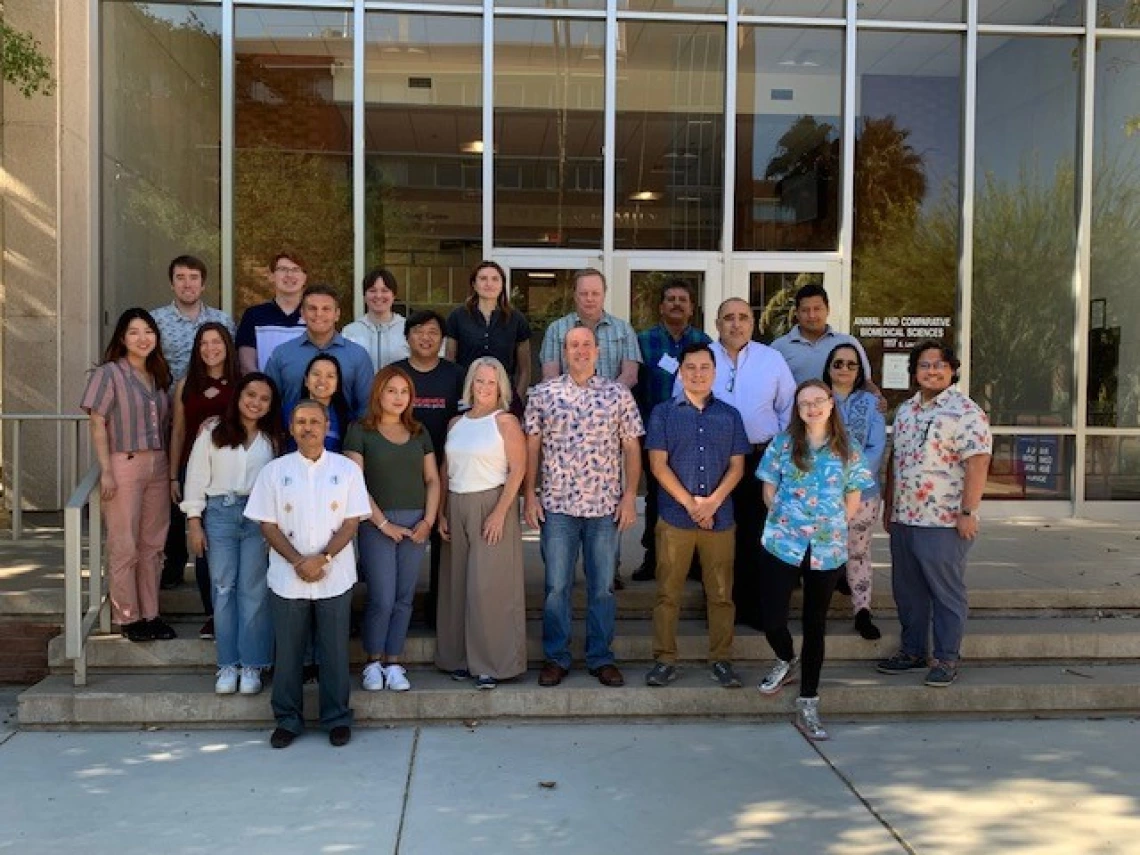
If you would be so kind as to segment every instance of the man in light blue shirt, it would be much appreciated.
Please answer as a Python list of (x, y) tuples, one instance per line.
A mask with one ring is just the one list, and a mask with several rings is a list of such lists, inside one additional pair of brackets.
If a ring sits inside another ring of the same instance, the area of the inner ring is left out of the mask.
[(825, 290), (820, 284), (812, 283), (799, 288), (795, 296), (795, 316), (798, 323), (788, 333), (775, 340), (771, 346), (783, 356), (797, 384), (809, 379), (822, 379), (825, 372), (825, 361), (832, 349), (841, 344), (848, 344), (854, 347), (859, 354), (868, 383), (868, 391), (878, 394), (877, 387), (872, 388), (870, 382), (872, 373), (868, 358), (860, 342), (853, 336), (833, 330), (827, 322), (829, 315), (829, 300)]
[(266, 367), (266, 373), (276, 384), (281, 395), (284, 412), (291, 412), (300, 397), (306, 369), (313, 357), (320, 353), (326, 353), (335, 357), (340, 365), (340, 386), (347, 402), (351, 419), (359, 418), (368, 404), (374, 372), (368, 352), (362, 347), (344, 338), (335, 328), (340, 315), (337, 291), (330, 286), (318, 284), (306, 287), (301, 302), (301, 314), (306, 326), (304, 334), (297, 338), (279, 345), (273, 352)]

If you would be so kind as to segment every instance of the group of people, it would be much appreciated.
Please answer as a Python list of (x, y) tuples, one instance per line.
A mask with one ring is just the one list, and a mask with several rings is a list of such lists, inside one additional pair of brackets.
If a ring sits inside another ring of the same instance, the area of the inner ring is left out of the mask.
[[(330, 286), (307, 283), (306, 263), (293, 252), (272, 259), (274, 299), (246, 310), (239, 325), (203, 302), (207, 268), (190, 255), (170, 262), (173, 302), (151, 313), (136, 307), (124, 312), (82, 398), (101, 468), (113, 616), (125, 638), (138, 642), (175, 637), (158, 610), (158, 589), (180, 584), (190, 552), (208, 621), (200, 633), (217, 641), (217, 693), (256, 694), (272, 665), (273, 747), (286, 747), (303, 729), (302, 686), (310, 669), (319, 672), (320, 720), (334, 746), (351, 739), (349, 649), (352, 589), (359, 578), (368, 589), (359, 629), (366, 659), (360, 682), (366, 691), (410, 689), (402, 658), (420, 569), (430, 545), (430, 582), (424, 617), (436, 631), (436, 666), (485, 690), (527, 669), (520, 496), (524, 521), (539, 529), (545, 576), (541, 686), (557, 686), (571, 670), (571, 593), (580, 556), (587, 586), (586, 666), (605, 687), (625, 684), (613, 653), (620, 534), (634, 525), (641, 472), (647, 481), (643, 565), (632, 577), (657, 583), (651, 686), (665, 686), (677, 677), (676, 629), (684, 580), (695, 571), (703, 579), (708, 604), (710, 675), (726, 688), (742, 685), (731, 661), (735, 623), (763, 630), (778, 660), (759, 688), (771, 695), (802, 671), (796, 723), (810, 738), (826, 738), (817, 709), (826, 615), (835, 589), (850, 591), (857, 632), (872, 640), (870, 535), (880, 512), (890, 525), (894, 588), (903, 627), (902, 650), (878, 666), (888, 674), (929, 667), (928, 685), (948, 685), (955, 678), (965, 614), (964, 558), (974, 535), (991, 445), (984, 413), (952, 386), (958, 364), (950, 347), (931, 341), (914, 348), (909, 369), (919, 393), (900, 408), (882, 504), (877, 478), (886, 445), (884, 405), (859, 341), (830, 329), (826, 291), (812, 284), (796, 293), (796, 327), (770, 347), (753, 341), (753, 311), (743, 299), (727, 299), (717, 310), (715, 343), (692, 325), (696, 300), (684, 281), (669, 280), (659, 294), (660, 323), (640, 334), (605, 310), (606, 278), (593, 268), (574, 274), (574, 311), (548, 326), (540, 350), (542, 381), (530, 387), (530, 325), (509, 300), (504, 269), (486, 260), (471, 273), (469, 298), (446, 319), (433, 311), (395, 314), (398, 283), (387, 269), (372, 270), (362, 282), (367, 314), (338, 332), (339, 294)], [(791, 591), (801, 578), (805, 595), (802, 667), (787, 627)], [(927, 638), (933, 618), (934, 657), (927, 662)]]

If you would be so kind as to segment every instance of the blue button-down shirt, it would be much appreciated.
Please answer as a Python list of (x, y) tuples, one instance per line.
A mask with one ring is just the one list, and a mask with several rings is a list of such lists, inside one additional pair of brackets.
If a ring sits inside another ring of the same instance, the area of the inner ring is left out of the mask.
[(297, 403), (301, 395), (305, 371), (310, 361), (319, 353), (328, 354), (336, 358), (340, 366), (340, 387), (344, 394), (348, 405), (350, 418), (360, 418), (368, 404), (374, 372), (369, 354), (363, 347), (346, 339), (338, 332), (325, 348), (318, 348), (306, 333), (300, 337), (279, 345), (273, 352), (264, 372), (276, 383), (281, 394), (284, 411), (289, 412)]
[(655, 406), (673, 398), (674, 381), (679, 367), (681, 351), (691, 343), (710, 343), (711, 339), (703, 331), (691, 326), (686, 327), (679, 338), (675, 339), (664, 324), (659, 324), (638, 334), (637, 338), (642, 358), (638, 382), (634, 392), (643, 417), (647, 419)]
[[(656, 406), (650, 416), (646, 447), (650, 451), (666, 451), (668, 466), (688, 492), (695, 497), (708, 497), (714, 492), (727, 472), (732, 456), (747, 454), (752, 450), (740, 414), (735, 408), (710, 396), (703, 409), (696, 408), (683, 394)], [(671, 526), (694, 530), (697, 526), (684, 508), (663, 487), (659, 487), (659, 517)], [(729, 496), (714, 515), (713, 531), (722, 531), (731, 527), (735, 520), (732, 500)]]

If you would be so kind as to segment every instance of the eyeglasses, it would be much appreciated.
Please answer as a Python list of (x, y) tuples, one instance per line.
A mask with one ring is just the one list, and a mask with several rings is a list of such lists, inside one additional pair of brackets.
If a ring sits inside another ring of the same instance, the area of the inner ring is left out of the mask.
[(857, 361), (849, 360), (835, 359), (831, 364), (831, 368), (835, 370), (840, 370), (844, 369), (851, 370), (858, 370), (861, 364)]
[(920, 370), (943, 370), (950, 367), (950, 363), (943, 360), (938, 360), (934, 361), (919, 361), (916, 367)]
[(824, 408), (831, 403), (831, 399), (829, 398), (819, 398), (807, 400), (802, 400), (797, 403), (798, 408), (805, 410), (820, 409)]
[(274, 270), (274, 272), (290, 275), (296, 275), (303, 272), (302, 268), (294, 266), (286, 267), (288, 266), (277, 266)]
[(730, 368), (729, 380), (727, 386), (727, 392), (732, 393), (734, 389), (737, 370), (736, 366), (732, 365)]

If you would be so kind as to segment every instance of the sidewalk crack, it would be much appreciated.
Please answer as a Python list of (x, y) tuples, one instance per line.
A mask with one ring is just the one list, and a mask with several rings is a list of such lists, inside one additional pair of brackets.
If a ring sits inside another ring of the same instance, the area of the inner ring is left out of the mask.
[(404, 791), (400, 814), (394, 855), (400, 855), (405, 822), (413, 779), (413, 775), (418, 751), (418, 745), (421, 733), (421, 729), (418, 725), (415, 730), (405, 783)]

